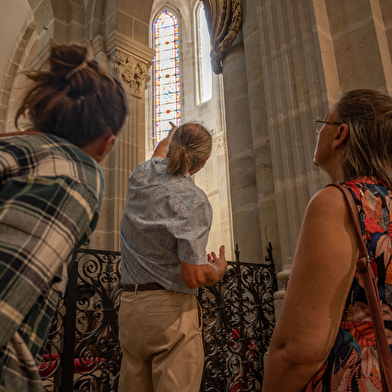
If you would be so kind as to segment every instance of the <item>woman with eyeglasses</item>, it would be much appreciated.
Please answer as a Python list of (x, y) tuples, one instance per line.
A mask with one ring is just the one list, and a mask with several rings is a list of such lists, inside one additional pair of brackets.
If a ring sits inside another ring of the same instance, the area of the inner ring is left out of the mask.
[[(263, 382), (263, 392), (382, 391), (375, 337), (370, 313), (361, 279), (356, 271), (356, 261), (359, 253), (354, 225), (342, 192), (334, 187), (327, 187), (318, 192), (309, 202), (300, 233), (291, 273), (281, 313), (270, 344)], [(316, 120), (317, 144), (313, 162), (328, 174), (332, 183), (343, 183), (350, 191), (359, 211), (362, 232), (378, 286), (388, 342), (392, 345), (392, 261), (392, 97), (375, 90), (355, 90), (345, 94), (331, 109), (324, 120)]]

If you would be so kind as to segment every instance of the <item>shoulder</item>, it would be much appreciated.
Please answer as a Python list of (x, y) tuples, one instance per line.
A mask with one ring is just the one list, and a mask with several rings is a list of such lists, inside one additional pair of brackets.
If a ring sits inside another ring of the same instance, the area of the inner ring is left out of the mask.
[(132, 172), (131, 175), (136, 175), (141, 172), (145, 173), (149, 173), (151, 172), (152, 174), (156, 173), (157, 175), (165, 173), (166, 169), (166, 166), (163, 159), (160, 157), (155, 157), (148, 160), (144, 161), (138, 163), (136, 167)]
[[(6, 154), (10, 154), (15, 160), (12, 174), (10, 175), (15, 177), (28, 175), (35, 178), (64, 178), (82, 185), (98, 199), (102, 198), (104, 183), (103, 173), (97, 162), (79, 148), (66, 140), (56, 136), (47, 134), (34, 134), (32, 135), (24, 135), (11, 137), (2, 139), (2, 144), (1, 151)], [(13, 162), (7, 161), (7, 166)]]
[(307, 210), (313, 213), (317, 213), (324, 214), (328, 213), (333, 214), (338, 214), (343, 212), (347, 209), (347, 205), (342, 190), (341, 190), (334, 186), (327, 186), (315, 194), (308, 204), (308, 208)]
[(339, 232), (344, 228), (351, 233), (353, 224), (349, 209), (344, 195), (342, 191), (336, 187), (329, 186), (316, 193), (309, 203), (305, 215), (302, 227), (303, 230), (317, 230), (320, 234), (322, 236), (334, 231)]
[[(46, 143), (42, 145), (45, 150), (51, 149), (54, 157), (53, 169), (58, 176), (66, 176), (72, 180), (86, 187), (89, 191), (93, 193), (97, 199), (101, 199), (103, 197), (104, 185), (104, 179), (102, 171), (98, 163), (91, 157), (77, 146), (62, 138), (52, 135), (34, 135), (37, 136), (45, 137)], [(50, 158), (41, 163), (47, 165), (47, 170), (51, 170)]]

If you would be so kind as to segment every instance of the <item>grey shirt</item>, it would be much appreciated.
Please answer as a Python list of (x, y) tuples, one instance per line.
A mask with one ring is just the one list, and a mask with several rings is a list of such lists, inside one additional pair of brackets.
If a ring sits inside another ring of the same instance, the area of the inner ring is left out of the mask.
[(207, 264), (206, 247), (212, 220), (212, 209), (207, 197), (203, 191), (194, 184), (190, 175), (180, 176), (166, 175), (168, 158), (164, 159), (157, 157), (139, 164), (129, 177), (127, 197), (120, 225), (122, 264), (122, 283), (127, 284), (139, 284), (151, 282), (157, 282), (167, 289), (188, 294), (196, 294), (197, 290), (190, 290), (182, 280), (180, 274), (180, 260), (187, 263), (198, 265)]

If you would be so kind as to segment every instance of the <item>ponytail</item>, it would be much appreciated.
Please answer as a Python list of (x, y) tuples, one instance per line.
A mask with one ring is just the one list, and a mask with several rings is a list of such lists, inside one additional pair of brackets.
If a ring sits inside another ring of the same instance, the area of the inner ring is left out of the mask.
[(211, 152), (212, 146), (212, 138), (208, 130), (199, 124), (191, 123), (186, 123), (175, 130), (170, 141), (167, 156), (169, 160), (166, 173), (176, 175), (184, 175), (190, 171), (200, 167)]

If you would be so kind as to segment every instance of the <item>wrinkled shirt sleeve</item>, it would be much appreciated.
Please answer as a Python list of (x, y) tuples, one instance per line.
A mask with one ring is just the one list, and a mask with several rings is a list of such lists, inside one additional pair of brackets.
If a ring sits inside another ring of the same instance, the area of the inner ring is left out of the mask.
[(178, 224), (175, 225), (175, 232), (172, 233), (177, 239), (177, 244), (178, 248), (177, 253), (180, 260), (187, 263), (199, 265), (207, 264), (207, 256), (206, 249), (212, 218), (212, 210), (210, 204), (202, 202), (189, 206), (184, 214), (183, 219), (179, 219)]

